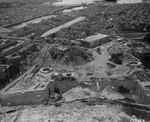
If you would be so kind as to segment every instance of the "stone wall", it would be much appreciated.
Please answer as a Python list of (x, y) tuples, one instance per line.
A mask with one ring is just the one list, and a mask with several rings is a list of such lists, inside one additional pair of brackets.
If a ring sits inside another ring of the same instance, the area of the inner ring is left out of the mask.
[(50, 90), (49, 90), (51, 82), (50, 84), (50, 82), (42, 89), (30, 90), (22, 92), (19, 91), (17, 92), (8, 93), (4, 92), (0, 93), (0, 96), (1, 104), (5, 106), (9, 106), (24, 105), (29, 105), (40, 104), (44, 102), (44, 101), (48, 101), (49, 100)]

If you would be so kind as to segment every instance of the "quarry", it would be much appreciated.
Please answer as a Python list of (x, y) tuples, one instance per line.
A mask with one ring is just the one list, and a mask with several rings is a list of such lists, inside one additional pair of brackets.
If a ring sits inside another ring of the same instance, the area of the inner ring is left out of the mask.
[(0, 122), (149, 122), (150, 120), (150, 32), (150, 2), (147, 0), (132, 0), (128, 1), (120, 0), (86, 0), (64, 0), (60, 1), (54, 0), (30, 0), (26, 1), (18, 0), (0, 0), (0, 88)]

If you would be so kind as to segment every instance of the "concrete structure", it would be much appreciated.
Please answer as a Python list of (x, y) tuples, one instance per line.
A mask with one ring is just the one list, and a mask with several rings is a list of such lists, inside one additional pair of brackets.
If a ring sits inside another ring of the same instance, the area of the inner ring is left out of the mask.
[(78, 41), (80, 41), (82, 46), (90, 48), (93, 48), (102, 44), (110, 41), (109, 36), (107, 35), (98, 33), (98, 34), (87, 37), (85, 39), (81, 39)]
[(5, 106), (9, 106), (24, 105), (29, 105), (40, 104), (45, 101), (48, 101), (49, 97), (49, 90), (50, 82), (48, 82), (48, 83), (43, 89), (31, 90), (27, 90), (23, 92), (19, 91), (10, 93), (2, 93), (0, 94), (1, 98), (1, 104)]
[(25, 105), (40, 104), (46, 101), (48, 101), (50, 93), (50, 89), (54, 86), (52, 85), (54, 81), (51, 78), (51, 69), (49, 68), (41, 68), (38, 73), (34, 76), (35, 75), (30, 73), (25, 75), (24, 75), (8, 87), (5, 88), (1, 91), (0, 96), (1, 104), (3, 105), (10, 106), (21, 105)]
[(118, 80), (120, 81), (116, 80), (112, 80), (110, 84), (112, 84), (109, 86), (112, 86), (118, 89), (120, 87), (118, 86), (123, 86), (129, 89), (131, 93), (133, 92), (135, 94), (140, 98), (141, 102), (141, 103), (150, 105), (150, 83), (149, 81), (145, 82), (142, 82), (137, 79), (133, 80)]
[(138, 85), (139, 86), (137, 86), (139, 90), (138, 93), (139, 91), (138, 95), (139, 93), (140, 97), (142, 100), (144, 104), (150, 104), (150, 82), (142, 82), (138, 80), (137, 79)]
[[(52, 75), (53, 73), (53, 75), (57, 72), (55, 72), (50, 68), (48, 67), (40, 68), (37, 73), (34, 73), (33, 71), (36, 67), (37, 66), (33, 66), (33, 68), (32, 68), (24, 74), (22, 75), (7, 86), (0, 92), (0, 101), (3, 106), (9, 106), (26, 105), (30, 105), (41, 104), (48, 101), (51, 95), (54, 93), (58, 92), (63, 93), (73, 88), (78, 86), (78, 83), (76, 79), (72, 80), (67, 77), (66, 79), (58, 80), (53, 80)], [(73, 71), (70, 76), (71, 77), (75, 77), (75, 75)], [(68, 76), (67, 73), (63, 73), (63, 74)]]

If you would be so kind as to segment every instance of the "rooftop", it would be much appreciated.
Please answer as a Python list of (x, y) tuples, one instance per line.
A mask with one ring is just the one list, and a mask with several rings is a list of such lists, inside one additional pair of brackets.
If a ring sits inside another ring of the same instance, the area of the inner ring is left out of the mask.
[(107, 35), (98, 33), (98, 34), (90, 36), (85, 38), (85, 40), (89, 42), (93, 41), (107, 37), (109, 36)]

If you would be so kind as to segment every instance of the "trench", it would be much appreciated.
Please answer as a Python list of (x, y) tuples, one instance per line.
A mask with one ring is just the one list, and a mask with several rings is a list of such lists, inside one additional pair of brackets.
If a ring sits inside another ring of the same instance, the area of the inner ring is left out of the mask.
[[(77, 101), (79, 101), (86, 104), (90, 106), (100, 105), (107, 104), (118, 105), (122, 105), (123, 107), (123, 109), (127, 115), (134, 116), (139, 120), (143, 120), (143, 122), (149, 122), (150, 118), (150, 110), (149, 106), (147, 106), (143, 105), (130, 102), (129, 102), (125, 100), (113, 100), (113, 101), (111, 100), (99, 98), (96, 98), (92, 97), (94, 98), (89, 98), (77, 99), (72, 101), (66, 102), (67, 101), (63, 102), (61, 102), (54, 104), (57, 105), (61, 106), (62, 103), (71, 103)], [(136, 121), (131, 121), (134, 122)]]
[(136, 109), (133, 107), (124, 107), (125, 112), (129, 115), (131, 116), (135, 116), (139, 119), (144, 120), (142, 121), (147, 121), (148, 122), (150, 119), (150, 113), (145, 111), (139, 110), (141, 109)]

